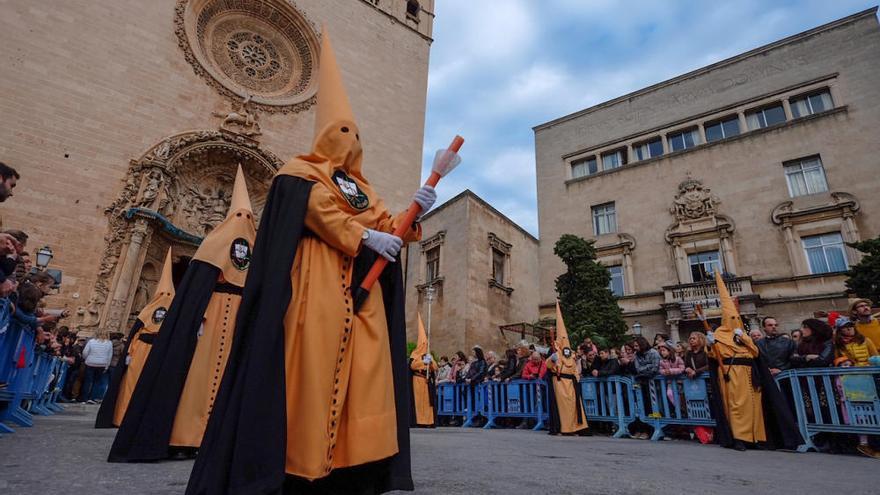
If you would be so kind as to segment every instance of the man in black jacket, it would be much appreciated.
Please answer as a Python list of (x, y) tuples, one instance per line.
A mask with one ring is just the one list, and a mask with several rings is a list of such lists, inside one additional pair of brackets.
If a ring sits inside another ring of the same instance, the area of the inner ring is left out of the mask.
[(792, 355), (796, 353), (797, 349), (797, 345), (793, 340), (784, 337), (779, 333), (777, 320), (770, 315), (762, 319), (762, 325), (765, 338), (759, 340), (756, 344), (761, 354), (764, 358), (773, 376), (792, 367), (791, 360)]
[(616, 375), (620, 374), (620, 366), (618, 360), (612, 357), (607, 349), (600, 349), (598, 358), (593, 363), (592, 369), (590, 370), (590, 374), (594, 377), (603, 377)]

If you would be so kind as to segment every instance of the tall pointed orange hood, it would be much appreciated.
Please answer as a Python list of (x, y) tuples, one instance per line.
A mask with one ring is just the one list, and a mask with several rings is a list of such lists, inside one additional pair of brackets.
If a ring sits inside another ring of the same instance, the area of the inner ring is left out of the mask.
[(414, 360), (421, 360), (424, 355), (428, 353), (428, 340), (424, 325), (420, 314), (418, 314), (418, 336), (416, 348), (410, 353), (410, 358)]
[(732, 331), (737, 328), (744, 329), (744, 325), (735, 303), (728, 290), (720, 274), (720, 269), (715, 269), (715, 280), (719, 298), (722, 313), (720, 326), (727, 330)]
[(175, 294), (173, 282), (172, 271), (173, 261), (171, 247), (167, 252), (160, 278), (151, 301), (138, 313), (138, 318), (149, 331), (157, 330), (164, 318), (166, 312)]
[(557, 352), (561, 353), (564, 348), (571, 348), (567, 332), (561, 311), (561, 310), (558, 300), (556, 303), (556, 332), (555, 343)]

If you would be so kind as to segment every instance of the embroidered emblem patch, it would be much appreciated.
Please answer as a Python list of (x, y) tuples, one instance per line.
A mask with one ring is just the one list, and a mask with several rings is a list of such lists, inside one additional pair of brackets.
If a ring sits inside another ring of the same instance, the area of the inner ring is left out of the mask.
[(230, 253), (230, 257), (233, 264), (238, 270), (243, 271), (248, 268), (251, 260), (251, 251), (249, 243), (245, 238), (237, 238), (232, 242)]
[(167, 313), (167, 308), (163, 307), (159, 307), (154, 311), (152, 315), (152, 319), (153, 323), (158, 324), (162, 323)]
[(369, 207), (369, 199), (365, 193), (360, 189), (355, 181), (350, 178), (341, 170), (337, 170), (333, 175), (334, 182), (336, 183), (344, 197), (352, 207), (358, 210), (363, 210)]

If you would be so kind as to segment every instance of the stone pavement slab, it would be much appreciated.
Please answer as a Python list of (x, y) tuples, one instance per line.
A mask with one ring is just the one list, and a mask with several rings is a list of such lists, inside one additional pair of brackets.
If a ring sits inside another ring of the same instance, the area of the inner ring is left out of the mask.
[[(536, 493), (573, 494), (735, 494), (750, 493), (833, 494), (857, 495), (880, 492), (880, 461), (850, 456), (752, 451), (741, 453), (716, 447), (678, 441), (654, 442), (596, 437), (555, 437), (534, 431), (443, 428), (411, 431), (416, 494), (525, 494)], [(92, 428), (97, 406), (68, 405), (65, 414), (36, 418), (34, 428), (19, 428), (15, 434), (0, 436), (0, 494), (167, 495), (183, 493), (193, 461), (172, 461), (150, 464), (108, 464), (105, 459), (116, 430), (96, 430)]]

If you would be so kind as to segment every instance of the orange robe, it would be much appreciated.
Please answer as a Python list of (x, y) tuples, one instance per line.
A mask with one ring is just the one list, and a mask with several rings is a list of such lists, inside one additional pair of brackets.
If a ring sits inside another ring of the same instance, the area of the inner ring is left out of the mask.
[(235, 320), (241, 300), (241, 295), (219, 292), (214, 292), (206, 309), (203, 323), (177, 410), (170, 440), (170, 445), (180, 447), (200, 447), (203, 437), (223, 375), (231, 346), (234, 332)]
[[(578, 409), (579, 405), (574, 386), (578, 386), (579, 376), (574, 358), (566, 358), (560, 353), (558, 357), (558, 362), (554, 363), (549, 357), (546, 361), (548, 374), (551, 378), (560, 420), (560, 433), (574, 433), (586, 429), (588, 425), (584, 415), (586, 411), (582, 411), (582, 421), (578, 421)], [(558, 375), (570, 375), (575, 377), (574, 381), (568, 378), (560, 377)]]
[[(416, 416), (416, 424), (424, 426), (434, 426), (434, 410), (431, 404), (430, 393), (427, 378), (424, 374), (427, 367), (421, 359), (412, 359), (410, 365), (410, 369), (419, 373), (414, 373), (412, 377), (412, 383), (413, 399)], [(430, 368), (432, 373), (436, 373), (438, 367), (432, 360)]]
[[(391, 216), (369, 187), (358, 179), (358, 184), (370, 198), (370, 206), (360, 211), (349, 204), (326, 174), (305, 173), (295, 160), (293, 167), (279, 171), (316, 181), (310, 194), (304, 225), (315, 235), (302, 237), (291, 269), (292, 301), (285, 315), (285, 349), (287, 424), (286, 472), (307, 479), (323, 478), (336, 468), (359, 465), (389, 457), (398, 452), (395, 403), (388, 335), (381, 285), (376, 283), (359, 312), (355, 316), (351, 291), (353, 260), (361, 250), (362, 233), (365, 228), (391, 233), (404, 215)], [(420, 227), (408, 230), (404, 242), (419, 240), (421, 233)]]
[(150, 321), (148, 324), (144, 324), (132, 337), (132, 341), (129, 343), (127, 356), (130, 360), (121, 383), (114, 411), (113, 424), (118, 427), (121, 424), (128, 407), (129, 402), (137, 384), (138, 380), (152, 348), (152, 344), (140, 340), (139, 336), (143, 334), (151, 334), (155, 335), (158, 332), (161, 322), (157, 324)]
[[(724, 404), (725, 412), (733, 437), (738, 440), (750, 443), (766, 441), (761, 389), (753, 387), (751, 365), (725, 364), (723, 359), (734, 358), (757, 359), (759, 350), (745, 331), (740, 338), (743, 344), (737, 344), (734, 340), (733, 332), (722, 326), (715, 331), (715, 343), (712, 347), (712, 351), (719, 363), (719, 385)], [(724, 379), (726, 374), (730, 380)]]

